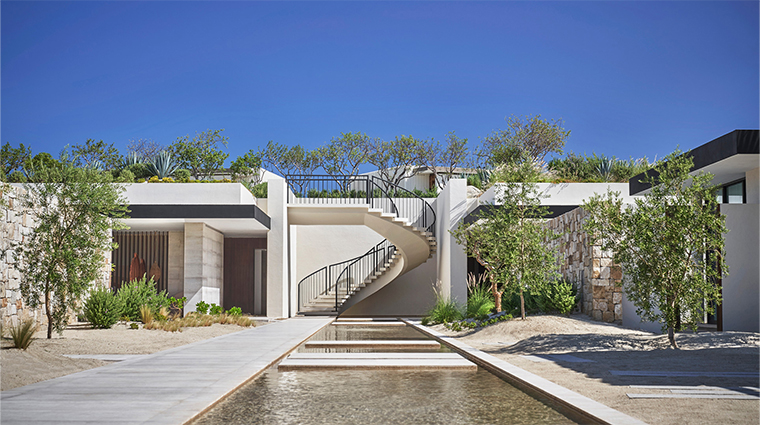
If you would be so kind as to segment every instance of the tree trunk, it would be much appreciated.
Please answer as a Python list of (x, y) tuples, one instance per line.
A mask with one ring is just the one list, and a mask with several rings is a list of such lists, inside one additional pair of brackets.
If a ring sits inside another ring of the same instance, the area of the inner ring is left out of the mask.
[(669, 328), (668, 326), (668, 338), (671, 345), (674, 349), (679, 349), (679, 348), (675, 340), (675, 331), (674, 327), (670, 326)]
[(520, 294), (521, 314), (521, 319), (524, 320), (526, 319), (525, 308), (524, 295), (523, 290), (524, 289), (520, 288)]
[(500, 313), (502, 311), (501, 302), (502, 297), (502, 293), (498, 291), (497, 290), (494, 294), (494, 298), (496, 306), (496, 313)]
[(46, 290), (45, 297), (45, 306), (46, 316), (48, 320), (47, 335), (47, 339), (52, 339), (52, 334), (53, 326), (52, 315), (50, 303), (50, 292)]

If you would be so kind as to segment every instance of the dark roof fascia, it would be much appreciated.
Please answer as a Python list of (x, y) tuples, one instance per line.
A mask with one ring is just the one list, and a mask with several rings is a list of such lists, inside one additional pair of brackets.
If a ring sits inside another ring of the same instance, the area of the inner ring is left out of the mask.
[[(479, 206), (464, 218), (464, 223), (468, 225), (478, 220), (481, 214), (485, 214), (489, 210), (493, 208), (500, 208), (505, 206), (503, 205), (498, 205), (486, 204)], [(551, 219), (562, 215), (579, 207), (576, 205), (554, 205), (550, 206), (543, 206), (548, 208), (548, 214), (539, 218)]]
[[(735, 130), (705, 144), (693, 149), (689, 153), (693, 160), (694, 164), (692, 171), (698, 170), (705, 167), (735, 155), (742, 154), (760, 154), (760, 140), (759, 135), (760, 131), (756, 130)], [(656, 178), (659, 174), (655, 169), (651, 169), (632, 177), (629, 181), (629, 192), (631, 196), (651, 188), (650, 184), (641, 182), (646, 174)]]
[(181, 205), (171, 204), (140, 204), (136, 205), (129, 205), (130, 212), (127, 218), (138, 219), (255, 219), (269, 230), (271, 227), (271, 218), (265, 213), (256, 205), (249, 204), (243, 205), (236, 204), (232, 205), (203, 205), (185, 204)]

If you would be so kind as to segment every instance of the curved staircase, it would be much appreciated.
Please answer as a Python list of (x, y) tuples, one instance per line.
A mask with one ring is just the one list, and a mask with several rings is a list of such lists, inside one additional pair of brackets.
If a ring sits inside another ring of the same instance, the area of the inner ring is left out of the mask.
[(425, 200), (409, 191), (378, 178), (370, 176), (355, 176), (344, 178), (329, 176), (287, 176), (288, 185), (291, 190), (288, 202), (288, 223), (298, 225), (365, 225), (385, 238), (368, 251), (356, 257), (325, 266), (302, 279), (298, 286), (299, 298), (299, 313), (307, 314), (341, 313), (351, 306), (370, 296), (398, 277), (424, 263), (435, 254), (437, 247), (434, 234), (435, 224), (435, 211)]

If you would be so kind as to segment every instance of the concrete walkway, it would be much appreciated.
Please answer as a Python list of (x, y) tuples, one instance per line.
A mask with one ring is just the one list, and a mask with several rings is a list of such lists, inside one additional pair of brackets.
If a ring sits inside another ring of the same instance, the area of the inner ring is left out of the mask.
[(8, 424), (183, 424), (268, 367), (331, 321), (334, 318), (310, 317), (291, 319), (170, 349), (140, 358), (130, 359), (117, 363), (2, 392), (0, 396), (0, 423)]

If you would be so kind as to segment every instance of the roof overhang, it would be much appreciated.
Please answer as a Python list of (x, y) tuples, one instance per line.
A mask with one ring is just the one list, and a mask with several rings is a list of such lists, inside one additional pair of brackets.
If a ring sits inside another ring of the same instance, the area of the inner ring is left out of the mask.
[(185, 223), (204, 223), (222, 233), (227, 237), (265, 237), (270, 227), (271, 219), (258, 206), (251, 204), (234, 204), (230, 205), (218, 204), (207, 205), (189, 204), (180, 205), (174, 204), (140, 204), (129, 206), (130, 211), (130, 218), (121, 220), (134, 231), (183, 231)]
[[(689, 151), (694, 163), (692, 174), (700, 171), (714, 174), (713, 184), (719, 185), (742, 179), (747, 171), (760, 167), (760, 143), (757, 130), (736, 130)], [(640, 195), (645, 193), (651, 188), (650, 184), (641, 182), (646, 174), (656, 177), (657, 173), (653, 168), (645, 172), (633, 177), (629, 181), (630, 195)]]

